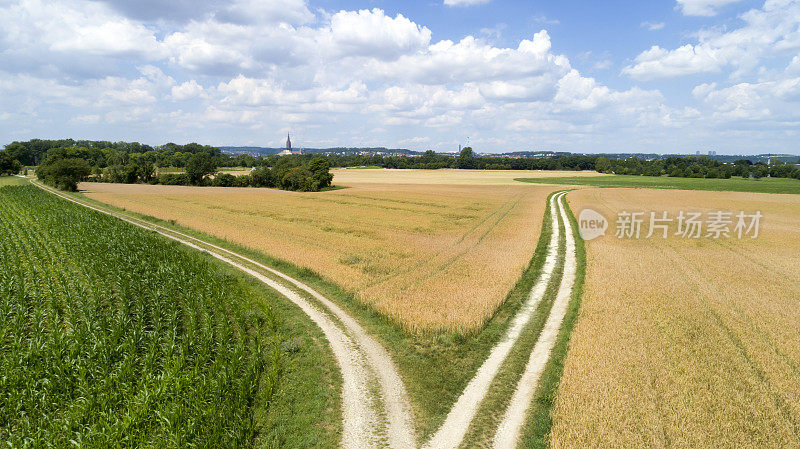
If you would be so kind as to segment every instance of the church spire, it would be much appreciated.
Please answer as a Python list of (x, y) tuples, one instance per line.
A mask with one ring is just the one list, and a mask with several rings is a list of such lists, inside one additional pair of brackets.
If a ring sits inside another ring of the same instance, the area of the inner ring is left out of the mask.
[(292, 148), (290, 137), (289, 133), (287, 133), (286, 150), (291, 152)]

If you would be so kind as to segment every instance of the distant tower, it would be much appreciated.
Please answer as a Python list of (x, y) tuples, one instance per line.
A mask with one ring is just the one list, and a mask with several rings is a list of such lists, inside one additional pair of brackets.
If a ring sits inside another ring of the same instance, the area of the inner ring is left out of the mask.
[(291, 152), (292, 148), (292, 146), (289, 134), (287, 132), (286, 150), (290, 152)]

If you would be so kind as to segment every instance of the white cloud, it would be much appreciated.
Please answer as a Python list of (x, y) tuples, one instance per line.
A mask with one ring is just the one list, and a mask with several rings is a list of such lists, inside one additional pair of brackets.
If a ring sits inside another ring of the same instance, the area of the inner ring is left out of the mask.
[(365, 66), (363, 75), (383, 79), (405, 80), (423, 84), (434, 84), (485, 82), (525, 78), (551, 72), (565, 74), (569, 67), (568, 58), (550, 53), (550, 38), (546, 30), (535, 34), (532, 40), (522, 40), (517, 48), (500, 48), (490, 45), (479, 39), (469, 36), (456, 43), (448, 40), (440, 41), (431, 45), (424, 51), (400, 57), (397, 61), (387, 63), (372, 61)]
[(648, 79), (679, 76), (687, 74), (719, 72), (722, 66), (727, 63), (730, 51), (724, 54), (722, 49), (701, 45), (696, 46), (688, 44), (674, 50), (667, 50), (658, 46), (654, 46), (637, 56), (635, 65), (625, 67), (622, 72), (634, 78), (641, 79)]
[(754, 69), (762, 59), (776, 56), (796, 54), (800, 47), (800, 0), (767, 0), (762, 9), (753, 9), (739, 16), (744, 23), (741, 27), (726, 31), (716, 28), (704, 29), (697, 33), (697, 43), (684, 45), (676, 49), (670, 50), (655, 46), (637, 56), (634, 64), (624, 68), (621, 72), (637, 79), (652, 79), (704, 73), (717, 73), (726, 68), (734, 68), (734, 76), (740, 76)]
[(492, 0), (444, 0), (444, 5), (451, 6), (469, 6), (473, 5), (484, 4), (489, 2)]
[(192, 80), (184, 82), (171, 88), (171, 95), (173, 99), (178, 101), (190, 99), (198, 97), (202, 95), (204, 91), (203, 87), (197, 83), (193, 78)]
[(340, 55), (353, 56), (368, 56), (380, 59), (394, 59), (401, 55), (417, 52), (428, 46), (431, 38), (431, 32), (428, 28), (419, 26), (400, 14), (393, 18), (388, 16), (380, 9), (347, 12), (342, 10), (331, 17), (330, 32), (332, 44)]
[(0, 50), (4, 57), (4, 69), (33, 72), (55, 72), (83, 77), (102, 76), (114, 70), (122, 60), (129, 59), (140, 61), (157, 61), (165, 55), (154, 31), (142, 24), (119, 15), (103, 4), (90, 2), (43, 0), (21, 0), (17, 2), (0, 2)]
[(293, 24), (305, 24), (313, 21), (314, 17), (304, 0), (236, 0), (223, 10), (216, 13), (215, 17), (219, 20), (242, 24), (257, 24), (261, 26), (283, 22)]
[(551, 19), (544, 15), (539, 15), (535, 17), (534, 16), (533, 21), (540, 24), (549, 25), (559, 25), (560, 21), (557, 19)]
[(728, 5), (742, 1), (743, 0), (677, 0), (678, 6), (684, 15), (691, 16), (713, 16), (717, 14), (719, 9)]
[(646, 28), (651, 31), (661, 30), (665, 28), (666, 24), (665, 22), (653, 22), (645, 21), (640, 24), (640, 27), (645, 28)]

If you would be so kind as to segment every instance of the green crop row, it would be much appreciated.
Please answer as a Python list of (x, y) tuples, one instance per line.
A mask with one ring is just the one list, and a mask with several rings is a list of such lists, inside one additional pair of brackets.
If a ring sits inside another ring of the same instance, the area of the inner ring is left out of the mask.
[(56, 198), (32, 186), (0, 188), (0, 441), (12, 447), (250, 447), (257, 432), (253, 409), (269, 400), (278, 370), (278, 343), (275, 333), (276, 319), (267, 308), (253, 307), (247, 291), (236, 278), (219, 273), (205, 255), (187, 250), (154, 234)]

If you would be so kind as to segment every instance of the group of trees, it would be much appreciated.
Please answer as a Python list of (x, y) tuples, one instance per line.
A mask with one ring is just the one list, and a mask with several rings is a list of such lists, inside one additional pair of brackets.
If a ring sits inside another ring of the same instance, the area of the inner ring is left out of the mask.
[[(330, 186), (333, 177), (330, 173), (330, 163), (323, 157), (255, 157), (247, 155), (230, 156), (222, 153), (218, 148), (194, 143), (179, 145), (170, 143), (157, 147), (136, 143), (95, 141), (53, 140), (35, 140), (25, 142), (15, 142), (6, 146), (5, 151), (0, 152), (0, 173), (18, 173), (23, 164), (32, 165), (37, 164), (37, 176), (45, 182), (65, 190), (75, 190), (80, 181), (90, 181), (120, 183), (143, 183), (177, 185), (271, 187), (292, 190), (317, 191)], [(250, 175), (236, 176), (218, 173), (219, 167), (246, 166), (257, 167)], [(176, 168), (183, 173), (158, 173), (158, 168)]]
[(85, 159), (73, 157), (65, 157), (55, 154), (46, 157), (36, 170), (36, 174), (39, 179), (48, 184), (63, 190), (73, 191), (77, 190), (77, 183), (86, 179), (91, 172), (91, 168)]
[(595, 164), (597, 172), (630, 175), (660, 176), (695, 178), (729, 178), (736, 176), (747, 178), (761, 178), (769, 176), (779, 178), (791, 178), (800, 179), (800, 169), (796, 168), (791, 164), (787, 164), (781, 161), (774, 161), (769, 165), (762, 162), (754, 163), (746, 159), (741, 159), (729, 164), (702, 156), (693, 156), (691, 157), (670, 157), (662, 159), (645, 160), (635, 157), (614, 160), (604, 157), (597, 157)]
[(236, 176), (226, 173), (221, 173), (214, 176), (208, 176), (216, 173), (217, 169), (210, 159), (199, 156), (189, 161), (185, 173), (175, 173), (159, 175), (151, 182), (168, 185), (198, 185), (222, 187), (264, 187), (300, 191), (319, 191), (331, 186), (333, 176), (330, 172), (330, 164), (325, 158), (319, 156), (311, 158), (284, 157), (278, 160), (272, 165), (262, 165), (253, 169), (249, 174)]
[(525, 157), (521, 158), (476, 156), (471, 147), (466, 147), (456, 156), (438, 154), (433, 151), (429, 150), (419, 156), (346, 155), (329, 154), (328, 159), (333, 167), (366, 166), (378, 166), (386, 168), (431, 169), (453, 168), (458, 169), (523, 170), (595, 170), (595, 156), (568, 155), (562, 155), (546, 157)]

